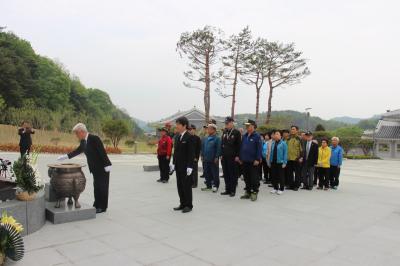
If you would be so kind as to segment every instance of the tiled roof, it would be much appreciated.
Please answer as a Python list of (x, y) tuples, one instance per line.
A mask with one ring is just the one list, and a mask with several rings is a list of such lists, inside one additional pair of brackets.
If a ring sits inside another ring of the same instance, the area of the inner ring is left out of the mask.
[(398, 125), (390, 125), (392, 126), (385, 125), (381, 125), (378, 130), (375, 134), (375, 138), (388, 139), (400, 139), (400, 126)]

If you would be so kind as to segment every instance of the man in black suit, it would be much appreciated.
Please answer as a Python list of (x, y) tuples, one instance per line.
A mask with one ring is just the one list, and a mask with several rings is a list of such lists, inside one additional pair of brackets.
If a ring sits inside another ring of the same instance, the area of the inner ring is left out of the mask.
[(315, 165), (317, 164), (318, 160), (318, 144), (317, 144), (313, 141), (313, 137), (312, 132), (309, 131), (305, 133), (305, 140), (307, 140), (303, 142), (302, 152), (303, 150), (302, 159), (301, 157), (300, 161), (302, 164), (302, 175), (304, 187), (303, 185), (302, 189), (312, 190), (314, 181), (314, 177)]
[(28, 123), (24, 121), (21, 126), (18, 130), (18, 135), (20, 135), (20, 142), (19, 142), (21, 158), (22, 157), (25, 155), (29, 155), (30, 150), (32, 145), (32, 141), (31, 134), (33, 134), (35, 133), (33, 129), (30, 127), (29, 123)]
[(94, 186), (94, 196), (95, 200), (93, 205), (96, 209), (96, 213), (106, 212), (108, 205), (109, 179), (111, 167), (111, 163), (107, 155), (102, 142), (98, 136), (88, 133), (86, 126), (79, 122), (72, 130), (80, 141), (80, 144), (78, 148), (68, 154), (60, 156), (58, 160), (70, 159), (82, 153), (86, 154), (89, 170), (93, 174)]
[(188, 119), (185, 117), (181, 117), (176, 120), (176, 128), (178, 135), (174, 147), (173, 163), (170, 166), (171, 173), (175, 168), (177, 180), (177, 187), (180, 200), (180, 205), (173, 210), (177, 211), (181, 211), (185, 213), (191, 212), (193, 208), (192, 199), (192, 187), (193, 181), (192, 177), (194, 164), (195, 154), (195, 146), (193, 141), (194, 139), (188, 131), (189, 123)]
[(192, 175), (193, 179), (193, 183), (192, 188), (196, 188), (198, 185), (198, 164), (200, 156), (202, 144), (201, 138), (196, 134), (196, 126), (192, 124), (190, 127), (190, 133), (193, 137), (193, 142), (195, 149), (195, 157), (193, 167), (193, 173)]

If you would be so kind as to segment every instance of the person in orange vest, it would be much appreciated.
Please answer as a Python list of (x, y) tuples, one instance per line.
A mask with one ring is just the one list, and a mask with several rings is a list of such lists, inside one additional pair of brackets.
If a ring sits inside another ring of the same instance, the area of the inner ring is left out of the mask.
[(164, 128), (159, 129), (160, 133), (160, 138), (158, 143), (157, 154), (158, 161), (160, 172), (160, 179), (157, 180), (157, 182), (166, 183), (168, 183), (169, 177), (169, 167), (172, 150), (172, 140), (170, 136), (168, 136), (168, 130), (166, 127), (162, 127)]

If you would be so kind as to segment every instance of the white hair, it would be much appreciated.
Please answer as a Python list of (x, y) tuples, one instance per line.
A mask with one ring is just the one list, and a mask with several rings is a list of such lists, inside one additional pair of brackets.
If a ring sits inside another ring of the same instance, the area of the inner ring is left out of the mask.
[(338, 143), (340, 141), (339, 137), (332, 137), (332, 141), (336, 140)]
[(86, 125), (82, 123), (79, 123), (75, 125), (72, 130), (73, 132), (80, 131), (88, 132), (87, 129)]

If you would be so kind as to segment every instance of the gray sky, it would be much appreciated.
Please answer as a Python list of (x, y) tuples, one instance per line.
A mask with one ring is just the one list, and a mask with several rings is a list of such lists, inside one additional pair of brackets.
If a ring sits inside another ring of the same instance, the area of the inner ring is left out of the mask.
[[(107, 1), (93, 0), (14, 0), (10, 1), (0, 0), (0, 25), (4, 25), (21, 37), (30, 41), (34, 49), (39, 53), (59, 60), (88, 87), (96, 87), (107, 91), (117, 105), (128, 110), (132, 116), (146, 120), (156, 120), (180, 110), (189, 109), (195, 105), (203, 109), (202, 92), (182, 86), (185, 63), (174, 50), (181, 32), (194, 30), (207, 24), (222, 28), (227, 36), (249, 25), (254, 35), (284, 42), (294, 42), (308, 60), (312, 74), (300, 84), (277, 90), (273, 99), (273, 110), (291, 109), (301, 111), (308, 107), (313, 107), (312, 114), (327, 118), (345, 115), (365, 118), (389, 109), (400, 109), (400, 81), (397, 77), (400, 72), (400, 28), (400, 1), (339, 0), (335, 1), (301, 0), (249, 0), (245, 1), (209, 0), (196, 1), (186, 0), (112, 0)], [(241, 84), (238, 93), (237, 113), (255, 112), (255, 89)], [(230, 109), (229, 99), (224, 99), (212, 92), (211, 114), (226, 115)], [(267, 95), (263, 90), (260, 110), (265, 112)]]

